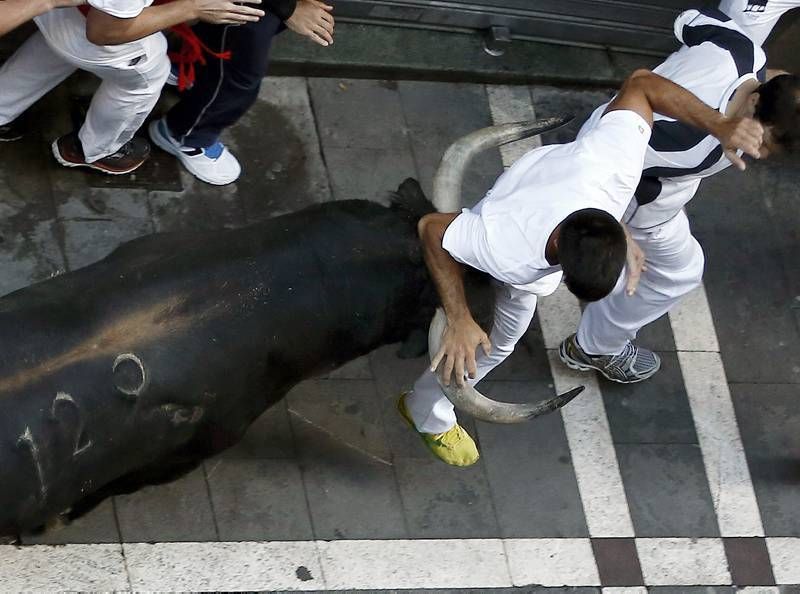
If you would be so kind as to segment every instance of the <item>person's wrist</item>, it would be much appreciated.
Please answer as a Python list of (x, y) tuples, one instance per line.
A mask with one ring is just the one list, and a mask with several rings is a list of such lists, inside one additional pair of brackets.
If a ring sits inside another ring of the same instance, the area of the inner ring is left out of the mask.
[(176, 4), (182, 3), (182, 7), (186, 12), (186, 17), (185, 21), (197, 20), (201, 17), (201, 12), (199, 8), (196, 0), (180, 0)]
[(719, 139), (723, 133), (725, 127), (729, 120), (729, 118), (723, 114), (718, 113), (711, 122), (709, 126), (709, 132), (715, 137)]

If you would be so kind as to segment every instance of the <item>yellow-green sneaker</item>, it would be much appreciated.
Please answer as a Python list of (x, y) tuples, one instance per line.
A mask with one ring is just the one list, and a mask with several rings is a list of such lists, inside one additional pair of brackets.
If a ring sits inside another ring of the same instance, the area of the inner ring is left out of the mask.
[(431, 434), (420, 432), (415, 426), (407, 408), (405, 400), (408, 393), (402, 393), (397, 402), (397, 410), (405, 420), (421, 437), (423, 441), (432, 453), (441, 460), (450, 465), (463, 467), (475, 464), (480, 456), (476, 444), (469, 434), (457, 423), (449, 430), (440, 434)]

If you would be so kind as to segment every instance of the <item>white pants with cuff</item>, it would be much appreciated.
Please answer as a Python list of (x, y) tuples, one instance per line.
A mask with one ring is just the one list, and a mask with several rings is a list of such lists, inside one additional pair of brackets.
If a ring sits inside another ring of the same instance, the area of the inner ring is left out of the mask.
[(623, 273), (611, 294), (602, 300), (588, 304), (583, 313), (577, 333), (578, 343), (585, 352), (591, 355), (612, 355), (621, 352), (629, 340), (633, 340), (640, 329), (669, 311), (682, 297), (701, 284), (704, 267), (704, 256), (701, 247), (691, 233), (688, 219), (684, 211), (680, 211), (677, 215), (667, 222), (652, 228), (640, 229), (629, 226), (629, 232), (644, 252), (647, 269), (643, 272), (636, 292), (630, 296), (625, 291), (627, 273)]
[[(118, 62), (105, 60), (101, 63), (92, 60), (91, 52), (74, 51), (77, 45), (57, 48), (51, 40), (63, 36), (63, 29), (58, 31), (59, 35), (44, 35), (40, 30), (28, 39), (0, 69), (0, 125), (8, 124), (18, 117), (34, 103), (59, 84), (77, 69), (89, 71), (103, 80), (94, 96), (79, 135), (87, 162), (92, 162), (114, 153), (133, 137), (157, 102), (170, 70), (166, 40), (162, 33), (158, 33), (128, 44), (103, 47), (106, 56), (118, 50), (122, 58)], [(37, 18), (37, 24), (43, 30), (54, 20)], [(73, 33), (85, 37), (85, 20), (83, 30)], [(131, 58), (132, 44), (138, 56)]]
[[(537, 300), (536, 295), (508, 285), (498, 283), (495, 288), (494, 326), (489, 336), (492, 346), (488, 357), (483, 351), (482, 346), (478, 348), (476, 377), (467, 381), (473, 386), (501, 363), (513, 352), (516, 344), (528, 329), (535, 311)], [(457, 421), (453, 405), (445, 396), (439, 384), (435, 373), (427, 369), (414, 384), (413, 391), (407, 396), (406, 404), (411, 417), (417, 429), (422, 432), (432, 434), (440, 434), (452, 428)]]

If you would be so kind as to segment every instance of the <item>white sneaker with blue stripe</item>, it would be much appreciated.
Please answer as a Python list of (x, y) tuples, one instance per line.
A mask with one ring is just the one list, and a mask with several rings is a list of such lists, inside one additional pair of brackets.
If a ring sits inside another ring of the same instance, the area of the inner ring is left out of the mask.
[(150, 137), (155, 144), (163, 150), (177, 157), (186, 169), (200, 180), (213, 185), (227, 185), (237, 180), (241, 173), (241, 166), (235, 156), (219, 141), (208, 147), (198, 148), (183, 145), (171, 135), (164, 118), (151, 122), (148, 129)]

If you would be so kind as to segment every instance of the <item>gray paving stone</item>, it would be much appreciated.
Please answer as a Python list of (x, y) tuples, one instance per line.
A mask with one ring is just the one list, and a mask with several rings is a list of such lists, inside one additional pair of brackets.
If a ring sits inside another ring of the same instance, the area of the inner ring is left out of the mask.
[(396, 470), (409, 532), (411, 538), (497, 538), (500, 534), (492, 503), (492, 497), (482, 461), (469, 468), (451, 467), (430, 456), (424, 459), (400, 458), (395, 459)]
[(235, 542), (244, 541), (255, 541), (314, 540), (300, 470), (294, 460), (244, 460), (218, 459), (206, 462), (206, 474), (211, 495), (211, 499), (221, 541)]
[(149, 211), (146, 192), (142, 190), (129, 190), (81, 188), (68, 192), (58, 193), (58, 215), (64, 229), (66, 256), (71, 269), (79, 268), (100, 260), (124, 242), (153, 232), (154, 228)]
[(114, 510), (112, 499), (107, 499), (98, 506), (83, 516), (58, 529), (52, 529), (42, 533), (23, 535), (22, 542), (26, 545), (42, 544), (50, 545), (73, 544), (90, 544), (117, 543), (121, 541)]
[[(325, 434), (369, 458), (374, 457), (388, 462), (390, 457), (389, 449), (383, 429), (382, 416), (376, 392), (372, 382), (363, 380), (311, 380), (300, 384), (291, 391), (287, 398), (289, 413), (293, 427), (306, 426)], [(298, 441), (298, 447), (305, 452), (308, 448)]]
[[(800, 365), (775, 365), (776, 361), (800, 361), (800, 340), (792, 303), (800, 289), (793, 236), (784, 230), (797, 212), (784, 205), (796, 198), (794, 190), (788, 191), (775, 181), (782, 175), (789, 175), (796, 187), (796, 173), (783, 173), (780, 168), (752, 166), (752, 171), (743, 173), (730, 169), (703, 182), (699, 193), (689, 206), (693, 229), (706, 254), (706, 286), (728, 380), (733, 383), (790, 383), (800, 381)], [(780, 218), (786, 218), (788, 222), (777, 225)]]
[(249, 223), (300, 209), (306, 206), (331, 200), (331, 192), (311, 109), (305, 78), (266, 79), (262, 87), (258, 100), (237, 125), (229, 130), (225, 139), (242, 163), (243, 172), (236, 184)]
[(44, 279), (65, 269), (65, 261), (59, 242), (59, 234), (52, 192), (47, 174), (46, 156), (39, 145), (42, 141), (38, 133), (17, 142), (0, 144), (0, 267), (4, 273), (0, 277), (0, 294), (4, 294)]
[[(560, 414), (551, 414), (521, 425), (493, 425), (485, 423), (477, 424), (480, 444), (501, 531), (501, 536), (507, 538), (562, 537), (587, 537), (588, 531), (564, 429)], [(486, 382), (486, 394), (496, 399), (511, 402), (529, 402), (553, 396), (552, 388), (538, 382)]]
[(270, 408), (255, 420), (243, 437), (238, 443), (220, 454), (218, 458), (231, 459), (294, 459), (296, 455), (294, 439), (289, 419), (286, 401), (284, 400)]
[(246, 223), (244, 211), (235, 184), (223, 187), (211, 186), (202, 182), (185, 172), (181, 172), (181, 176), (185, 181), (185, 191), (179, 193), (158, 191), (150, 192), (148, 196), (154, 224), (154, 230), (158, 232), (193, 231), (205, 231), (241, 227)]
[(369, 362), (369, 356), (364, 356), (350, 362), (324, 376), (325, 379), (345, 379), (368, 380), (373, 379), (372, 371)]
[(687, 395), (684, 388), (682, 375), (676, 354), (661, 352), (662, 362), (662, 369), (651, 378), (641, 383), (625, 385), (602, 380), (601, 387), (614, 442), (618, 444), (697, 444), (697, 437)]
[[(404, 111), (411, 138), (413, 152), (423, 189), (430, 197), (433, 177), (445, 151), (452, 142), (477, 129), (493, 125), (484, 85), (474, 84), (443, 83), (403, 81), (398, 83)], [(503, 171), (499, 150), (492, 150), (484, 153), (471, 164), (463, 182), (464, 206), (471, 206), (481, 199)]]
[(394, 150), (410, 148), (397, 82), (385, 81), (323, 78), (309, 80), (310, 94), (322, 144), (326, 152), (331, 148), (348, 149), (371, 149)]
[(301, 458), (301, 467), (314, 530), (315, 538), (324, 540), (343, 539), (392, 539), (408, 537), (403, 514), (402, 504), (393, 467), (391, 462), (374, 458), (344, 444), (327, 432), (293, 418), (292, 422)]
[(543, 85), (535, 85), (530, 87), (536, 116), (542, 118), (570, 115), (576, 116), (573, 121), (559, 130), (543, 135), (543, 143), (548, 144), (572, 142), (585, 121), (597, 107), (606, 102), (615, 94), (616, 90), (608, 89), (591, 89), (587, 90), (566, 88)]
[(699, 447), (694, 445), (673, 444), (667, 445), (625, 445), (617, 445), (617, 456), (637, 537), (719, 537), (719, 531)]
[(800, 507), (800, 493), (797, 488), (797, 478), (800, 472), (800, 434), (797, 429), (800, 424), (800, 409), (798, 405), (798, 391), (796, 385), (740, 384), (731, 386), (731, 393), (752, 479), (760, 508), (765, 531), (768, 536), (800, 537), (800, 519), (797, 512)]
[(115, 498), (116, 510), (123, 542), (201, 542), (218, 540), (203, 467), (201, 467), (175, 481), (164, 485), (150, 486), (128, 495), (122, 495)]
[(388, 203), (389, 195), (407, 178), (415, 176), (414, 162), (409, 150), (401, 149), (325, 148), (325, 155), (331, 180), (333, 195), (336, 200), (346, 200), (355, 199), (376, 201), (384, 204)]
[(484, 381), (528, 381), (551, 382), (550, 368), (538, 319), (536, 317), (530, 328), (518, 343), (513, 353), (499, 366), (490, 372)]

